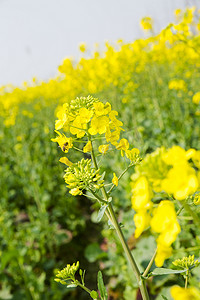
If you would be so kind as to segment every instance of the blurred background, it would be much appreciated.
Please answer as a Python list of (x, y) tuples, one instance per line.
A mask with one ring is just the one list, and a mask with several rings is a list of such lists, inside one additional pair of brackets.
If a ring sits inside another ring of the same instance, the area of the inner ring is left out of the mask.
[(78, 46), (81, 42), (85, 42), (91, 51), (95, 43), (98, 43), (101, 47), (107, 39), (110, 43), (122, 39), (128, 42), (140, 37), (144, 37), (144, 33), (141, 28), (140, 23), (141, 18), (148, 15), (154, 19), (155, 31), (157, 32), (173, 21), (173, 11), (178, 8), (182, 8), (193, 5), (200, 8), (200, 4), (198, 0), (143, 0), (139, 1), (133, 0), (103, 0), (99, 1), (95, 0), (77, 0), (73, 1), (67, 0), (34, 0), (0, 0), (0, 85), (11, 83), (18, 85), (36, 76), (43, 81), (55, 76), (57, 67), (66, 56), (72, 56), (78, 59), (80, 55), (78, 51)]

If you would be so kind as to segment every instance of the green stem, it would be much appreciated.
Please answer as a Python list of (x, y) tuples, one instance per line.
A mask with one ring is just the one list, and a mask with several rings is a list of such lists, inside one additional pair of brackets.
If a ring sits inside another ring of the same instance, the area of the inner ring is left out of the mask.
[(177, 214), (177, 217), (179, 215), (184, 208), (183, 206), (179, 208), (176, 214)]
[[(143, 300), (149, 300), (149, 297), (145, 282), (146, 281), (141, 278), (141, 275), (137, 265), (128, 246), (120, 226), (118, 222), (114, 211), (111, 202), (108, 202), (108, 207), (107, 209), (108, 213), (107, 215), (110, 220), (115, 228), (116, 231), (122, 246), (129, 262), (136, 277)], [(91, 154), (93, 163), (95, 168), (98, 169), (98, 167), (93, 148), (93, 145), (92, 147)], [(108, 195), (106, 191), (104, 185), (101, 189), (103, 196), (104, 200), (108, 201)], [(88, 138), (92, 145), (91, 137), (88, 133)]]
[(185, 210), (192, 216), (194, 224), (195, 222), (197, 226), (200, 227), (200, 219), (197, 214), (193, 211), (186, 201), (182, 201), (184, 202), (181, 202)]
[(148, 265), (143, 274), (143, 275), (145, 278), (148, 274), (153, 264), (155, 257), (157, 253), (157, 249), (156, 249)]
[(188, 283), (189, 269), (188, 269), (186, 273), (185, 284), (185, 289), (187, 289)]
[(75, 284), (79, 286), (86, 291), (86, 292), (90, 294), (91, 292), (91, 290), (86, 287), (78, 281), (76, 281)]

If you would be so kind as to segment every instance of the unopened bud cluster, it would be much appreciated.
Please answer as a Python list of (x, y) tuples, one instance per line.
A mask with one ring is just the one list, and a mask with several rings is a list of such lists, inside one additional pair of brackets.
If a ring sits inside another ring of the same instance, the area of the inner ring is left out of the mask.
[(195, 194), (193, 201), (195, 205), (199, 205), (200, 203), (200, 193), (196, 193), (198, 194)]
[(68, 284), (65, 282), (70, 280), (74, 281), (75, 279), (75, 274), (79, 268), (79, 261), (76, 262), (78, 263), (73, 263), (73, 265), (68, 264), (67, 267), (66, 267), (60, 271), (57, 272), (59, 273), (55, 276), (58, 277), (54, 280), (61, 283), (62, 284)]
[(198, 260), (194, 260), (194, 255), (189, 255), (188, 257), (184, 257), (181, 259), (177, 259), (177, 260), (173, 262), (173, 266), (174, 265), (177, 267), (183, 268), (183, 269), (191, 267), (195, 267), (199, 266), (200, 262)]
[(77, 113), (78, 110), (82, 108), (85, 108), (91, 110), (93, 108), (93, 104), (96, 102), (99, 102), (99, 100), (98, 98), (94, 98), (91, 96), (87, 96), (89, 97), (82, 97), (78, 98), (78, 97), (75, 99), (70, 101), (69, 109), (71, 113)]
[(67, 187), (70, 189), (70, 193), (75, 196), (76, 195), (81, 195), (83, 190), (95, 190), (101, 188), (103, 184), (103, 180), (101, 180), (101, 176), (99, 173), (99, 169), (97, 170), (92, 168), (91, 165), (91, 160), (89, 159), (82, 159), (82, 160), (74, 164), (66, 170), (66, 174), (64, 176), (65, 182), (67, 183)]

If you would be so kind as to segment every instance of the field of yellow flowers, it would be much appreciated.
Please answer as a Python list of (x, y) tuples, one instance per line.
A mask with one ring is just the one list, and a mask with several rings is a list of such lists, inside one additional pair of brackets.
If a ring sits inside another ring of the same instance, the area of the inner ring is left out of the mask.
[[(80, 46), (82, 57), (78, 62), (67, 57), (58, 68), (59, 75), (47, 82), (40, 82), (35, 78), (21, 88), (8, 85), (0, 88), (0, 150), (0, 187), (1, 195), (0, 218), (0, 270), (0, 299), (26, 299), (35, 300), (88, 299), (88, 295), (78, 289), (68, 289), (54, 280), (58, 270), (79, 260), (82, 268), (87, 270), (86, 277), (88, 286), (92, 289), (96, 289), (96, 279), (94, 275), (99, 269), (103, 272), (108, 296), (100, 299), (119, 300), (140, 299), (136, 277), (130, 276), (130, 267), (122, 254), (123, 249), (109, 222), (104, 217), (98, 223), (97, 212), (99, 205), (91, 196), (99, 197), (98, 189), (108, 189), (107, 195), (112, 192), (112, 202), (129, 248), (137, 262), (139, 269), (147, 283), (149, 299), (163, 300), (200, 299), (200, 199), (200, 12), (193, 8), (189, 8), (184, 11), (176, 9), (174, 23), (170, 24), (158, 34), (154, 34), (152, 18), (147, 17), (142, 19), (141, 23), (148, 36), (144, 39), (138, 39), (131, 43), (125, 43), (120, 39), (114, 46), (106, 42), (104, 53), (97, 50), (89, 56), (85, 43)], [(102, 172), (105, 172), (108, 183), (101, 176), (97, 167), (95, 171), (91, 168), (90, 157), (95, 154)], [(81, 178), (83, 171), (88, 176), (86, 181)], [(94, 141), (97, 148), (91, 148)], [(68, 167), (64, 174), (64, 165)]]

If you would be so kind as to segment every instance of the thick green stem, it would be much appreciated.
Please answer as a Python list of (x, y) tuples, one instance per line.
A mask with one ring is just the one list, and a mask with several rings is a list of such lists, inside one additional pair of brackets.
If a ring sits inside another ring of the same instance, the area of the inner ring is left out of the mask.
[[(149, 297), (145, 282), (146, 281), (141, 278), (141, 275), (137, 265), (128, 246), (120, 226), (118, 222), (111, 202), (108, 202), (107, 215), (110, 220), (112, 223), (116, 231), (124, 251), (126, 254), (128, 260), (136, 277), (143, 300), (149, 300)], [(96, 159), (93, 148), (92, 146), (91, 154), (93, 163), (95, 168), (98, 169), (98, 167)], [(108, 195), (106, 191), (104, 185), (101, 189), (103, 196), (104, 200), (108, 201)], [(88, 139), (92, 143), (90, 135), (88, 135)]]

